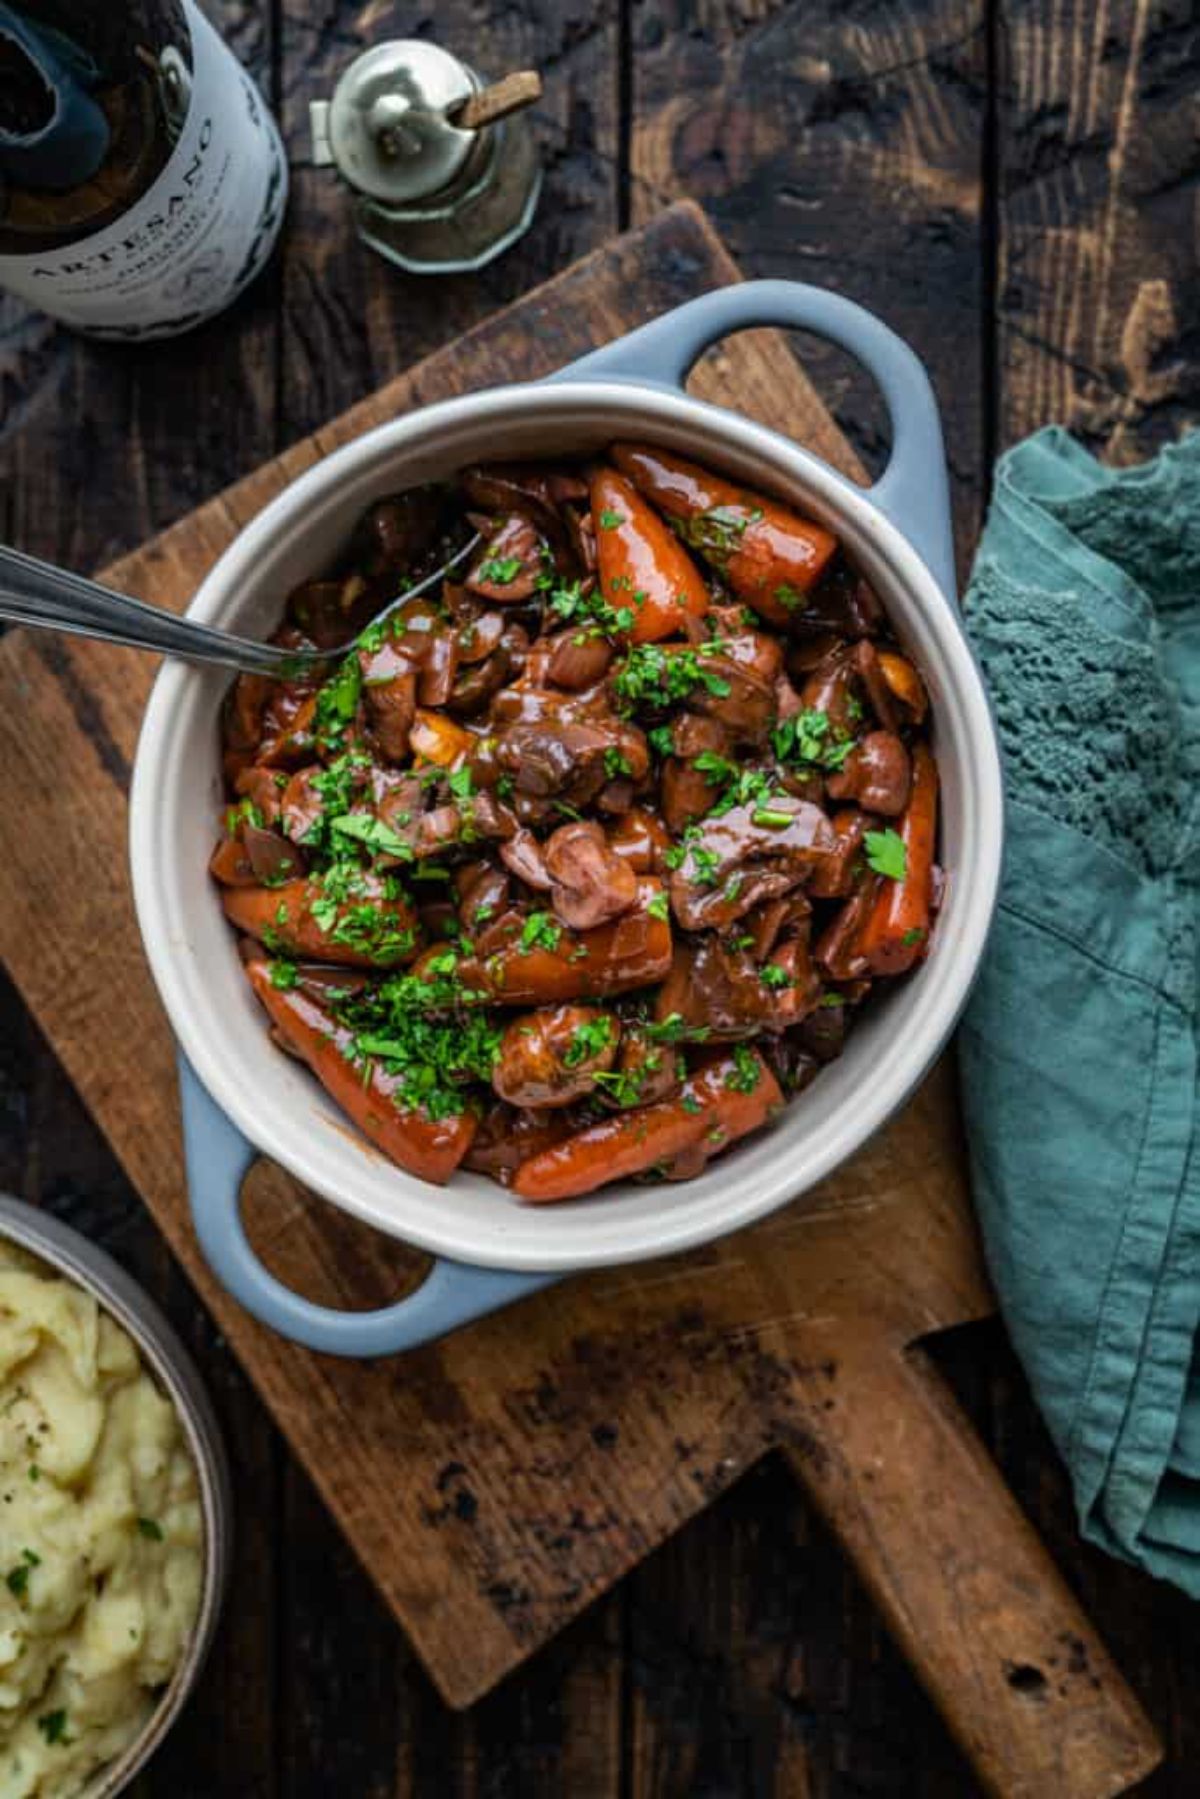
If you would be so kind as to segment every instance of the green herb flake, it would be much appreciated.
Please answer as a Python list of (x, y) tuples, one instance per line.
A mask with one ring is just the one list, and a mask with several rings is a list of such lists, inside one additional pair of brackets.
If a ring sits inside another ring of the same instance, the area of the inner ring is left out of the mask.
[(160, 1525), (155, 1519), (143, 1516), (138, 1518), (137, 1523), (139, 1534), (145, 1538), (157, 1542), (163, 1542), (164, 1534)]
[(670, 918), (669, 898), (667, 892), (663, 890), (653, 895), (646, 907), (647, 915), (657, 920), (666, 921)]
[(41, 1715), (37, 1719), (37, 1726), (48, 1744), (66, 1746), (70, 1743), (71, 1739), (66, 1735), (68, 1716), (66, 1709), (60, 1708)]
[(807, 708), (799, 711), (775, 727), (771, 734), (772, 746), (780, 762), (806, 765), (832, 771), (840, 769), (855, 746), (855, 739), (846, 735), (835, 736), (828, 715), (817, 709)]
[(281, 991), (288, 991), (296, 986), (298, 977), (296, 964), (288, 959), (276, 958), (270, 963), (269, 977), (272, 987)]
[(773, 989), (779, 989), (791, 985), (792, 978), (784, 968), (776, 963), (767, 963), (759, 970), (759, 978), (764, 985)]
[(390, 855), (400, 860), (411, 861), (414, 857), (413, 847), (384, 822), (372, 814), (364, 812), (350, 812), (331, 820), (331, 830), (339, 837), (353, 840), (374, 852)]
[(690, 1115), (698, 1115), (703, 1111), (703, 1107), (693, 1094), (687, 1093), (682, 1098), (681, 1105), (684, 1112)]
[(613, 1038), (614, 1022), (607, 1014), (597, 1018), (588, 1020), (578, 1027), (572, 1041), (563, 1055), (562, 1059), (564, 1068), (572, 1069), (603, 1054), (608, 1048)]
[(903, 934), (901, 941), (903, 946), (908, 947), (918, 944), (923, 940), (926, 931), (921, 927), (912, 927)]
[(535, 911), (526, 918), (519, 942), (521, 952), (529, 952), (536, 949), (543, 949), (553, 953), (558, 948), (562, 935), (562, 927), (548, 911)]
[(683, 1018), (682, 1014), (674, 1011), (663, 1020), (647, 1023), (643, 1028), (645, 1037), (650, 1041), (674, 1044), (685, 1041), (694, 1042), (705, 1042), (711, 1034), (711, 1027), (703, 1025), (689, 1025)]
[(905, 880), (907, 870), (907, 855), (903, 840), (895, 830), (889, 828), (882, 831), (866, 832), (864, 839), (864, 848), (868, 864), (875, 873), (897, 881)]
[(314, 712), (313, 729), (318, 742), (325, 748), (331, 748), (340, 743), (348, 726), (356, 716), (362, 691), (362, 671), (357, 650), (344, 659), (335, 673), (319, 691)]
[(759, 827), (773, 829), (784, 829), (795, 822), (795, 814), (791, 810), (783, 809), (780, 805), (763, 804), (755, 807), (751, 815), (752, 823)]
[(474, 579), (488, 583), (503, 586), (510, 585), (521, 571), (523, 565), (521, 558), (515, 556), (502, 558), (487, 558), (478, 566)]
[(598, 522), (601, 529), (610, 530), (618, 528), (622, 523), (626, 522), (625, 516), (610, 509), (604, 509), (599, 513)]
[[(613, 682), (614, 696), (627, 712), (643, 707), (661, 708), (685, 701), (699, 686), (715, 697), (728, 697), (732, 690), (730, 682), (712, 668), (706, 666), (702, 654), (690, 648), (665, 649), (659, 644), (648, 643), (634, 646)], [(706, 645), (708, 651), (718, 646)]]
[(587, 641), (589, 637), (618, 636), (632, 630), (634, 614), (630, 605), (612, 606), (596, 587), (585, 593), (583, 580), (573, 582), (552, 587), (549, 596), (549, 606), (559, 622), (576, 624), (586, 627), (577, 641)]
[(761, 1077), (761, 1066), (755, 1054), (744, 1044), (736, 1044), (733, 1053), (734, 1066), (725, 1077), (725, 1084), (728, 1089), (743, 1093), (753, 1092), (757, 1086)]

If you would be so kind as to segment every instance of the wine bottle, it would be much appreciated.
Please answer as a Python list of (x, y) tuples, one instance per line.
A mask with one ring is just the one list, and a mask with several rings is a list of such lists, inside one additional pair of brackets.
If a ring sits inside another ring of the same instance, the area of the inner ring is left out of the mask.
[(0, 284), (55, 318), (88, 334), (117, 339), (156, 338), (188, 330), (224, 308), (263, 267), (278, 235), (287, 196), (287, 168), (277, 128), (253, 81), (191, 0), (0, 0)]

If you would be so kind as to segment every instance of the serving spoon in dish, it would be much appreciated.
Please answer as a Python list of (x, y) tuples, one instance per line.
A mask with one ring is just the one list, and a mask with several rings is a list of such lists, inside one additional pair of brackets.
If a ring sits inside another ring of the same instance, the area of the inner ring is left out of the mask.
[[(85, 576), (62, 569), (5, 546), (0, 546), (0, 620), (152, 651), (182, 659), (285, 680), (327, 676), (356, 646), (361, 634), (331, 649), (294, 649), (257, 641), (189, 620), (112, 590)], [(378, 623), (404, 603), (433, 589), (481, 546), (483, 537), (475, 532), (440, 567), (389, 601), (371, 622)]]

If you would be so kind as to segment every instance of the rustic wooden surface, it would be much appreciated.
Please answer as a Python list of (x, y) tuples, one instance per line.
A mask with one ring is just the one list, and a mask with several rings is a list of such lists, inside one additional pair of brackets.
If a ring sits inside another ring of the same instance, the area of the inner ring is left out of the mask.
[[(1196, 404), (1194, 25), (1188, 10), (1117, 0), (1105, 8), (1016, 4), (663, 3), (514, 7), (443, 0), (397, 22), (466, 46), (487, 72), (535, 60), (548, 75), (541, 122), (550, 162), (546, 204), (527, 243), (483, 278), (427, 288), (382, 269), (357, 248), (323, 177), (303, 167), (306, 102), (360, 43), (395, 24), (388, 9), (262, 4), (216, 8), (283, 114), (297, 176), (286, 257), (227, 323), (181, 345), (137, 353), (90, 350), (13, 311), (3, 313), (0, 521), (9, 540), (87, 566), (111, 557), (615, 229), (683, 191), (704, 201), (748, 271), (825, 279), (878, 307), (926, 356), (946, 410), (962, 556), (968, 556), (996, 447), (1050, 416), (1066, 420), (1116, 457), (1132, 458), (1189, 422)], [(491, 1699), (461, 1718), (444, 1711), (274, 1436), (27, 1019), (10, 999), (2, 1038), (3, 1180), (94, 1228), (160, 1293), (201, 1356), (237, 1447), (243, 1539), (231, 1622), (203, 1693), (143, 1793), (348, 1794), (970, 1794), (973, 1784), (825, 1532), (779, 1463), (765, 1463)], [(938, 1358), (1169, 1740), (1169, 1763), (1144, 1786), (1155, 1796), (1194, 1792), (1200, 1679), (1192, 1609), (1175, 1595), (1076, 1545), (1067, 1492), (998, 1327), (982, 1326), (939, 1344)], [(868, 457), (878, 447), (869, 400), (841, 363), (820, 362), (824, 390)], [(100, 743), (118, 768), (126, 746)]]
[[(930, 1332), (986, 1316), (992, 1307), (969, 1210), (949, 1064), (874, 1144), (795, 1208), (691, 1256), (572, 1282), (385, 1368), (312, 1357), (257, 1326), (212, 1281), (197, 1252), (181, 1179), (172, 1044), (139, 951), (128, 886), (124, 789), (105, 746), (128, 758), (153, 669), (145, 657), (16, 633), (0, 647), (0, 756), (22, 808), (0, 811), (0, 956), (91, 1111), (444, 1698), (461, 1707), (477, 1700), (772, 1449), (781, 1449), (824, 1513), (985, 1786), (1002, 1799), (1095, 1799), (1125, 1791), (1160, 1755), (1152, 1730), (940, 1380), (911, 1346)], [(244, 521), (321, 453), (423, 399), (541, 372), (738, 273), (700, 209), (687, 202), (614, 239), (214, 498), (105, 572), (116, 587), (179, 608)], [(264, 1167), (247, 1193), (252, 1238), (289, 1287), (346, 1307), (386, 1303), (412, 1259)], [(786, 430), (854, 476), (862, 471), (782, 339), (758, 331), (716, 348), (694, 375), (698, 392)], [(85, 987), (69, 977), (87, 959)]]

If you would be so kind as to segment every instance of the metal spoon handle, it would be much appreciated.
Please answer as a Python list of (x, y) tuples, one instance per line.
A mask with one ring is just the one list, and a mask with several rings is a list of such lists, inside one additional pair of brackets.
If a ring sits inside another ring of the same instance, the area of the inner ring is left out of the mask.
[(106, 641), (242, 671), (260, 672), (278, 678), (296, 670), (298, 659), (292, 651), (246, 639), (190, 621), (107, 588), (79, 574), (57, 568), (7, 547), (0, 546), (0, 619)]

